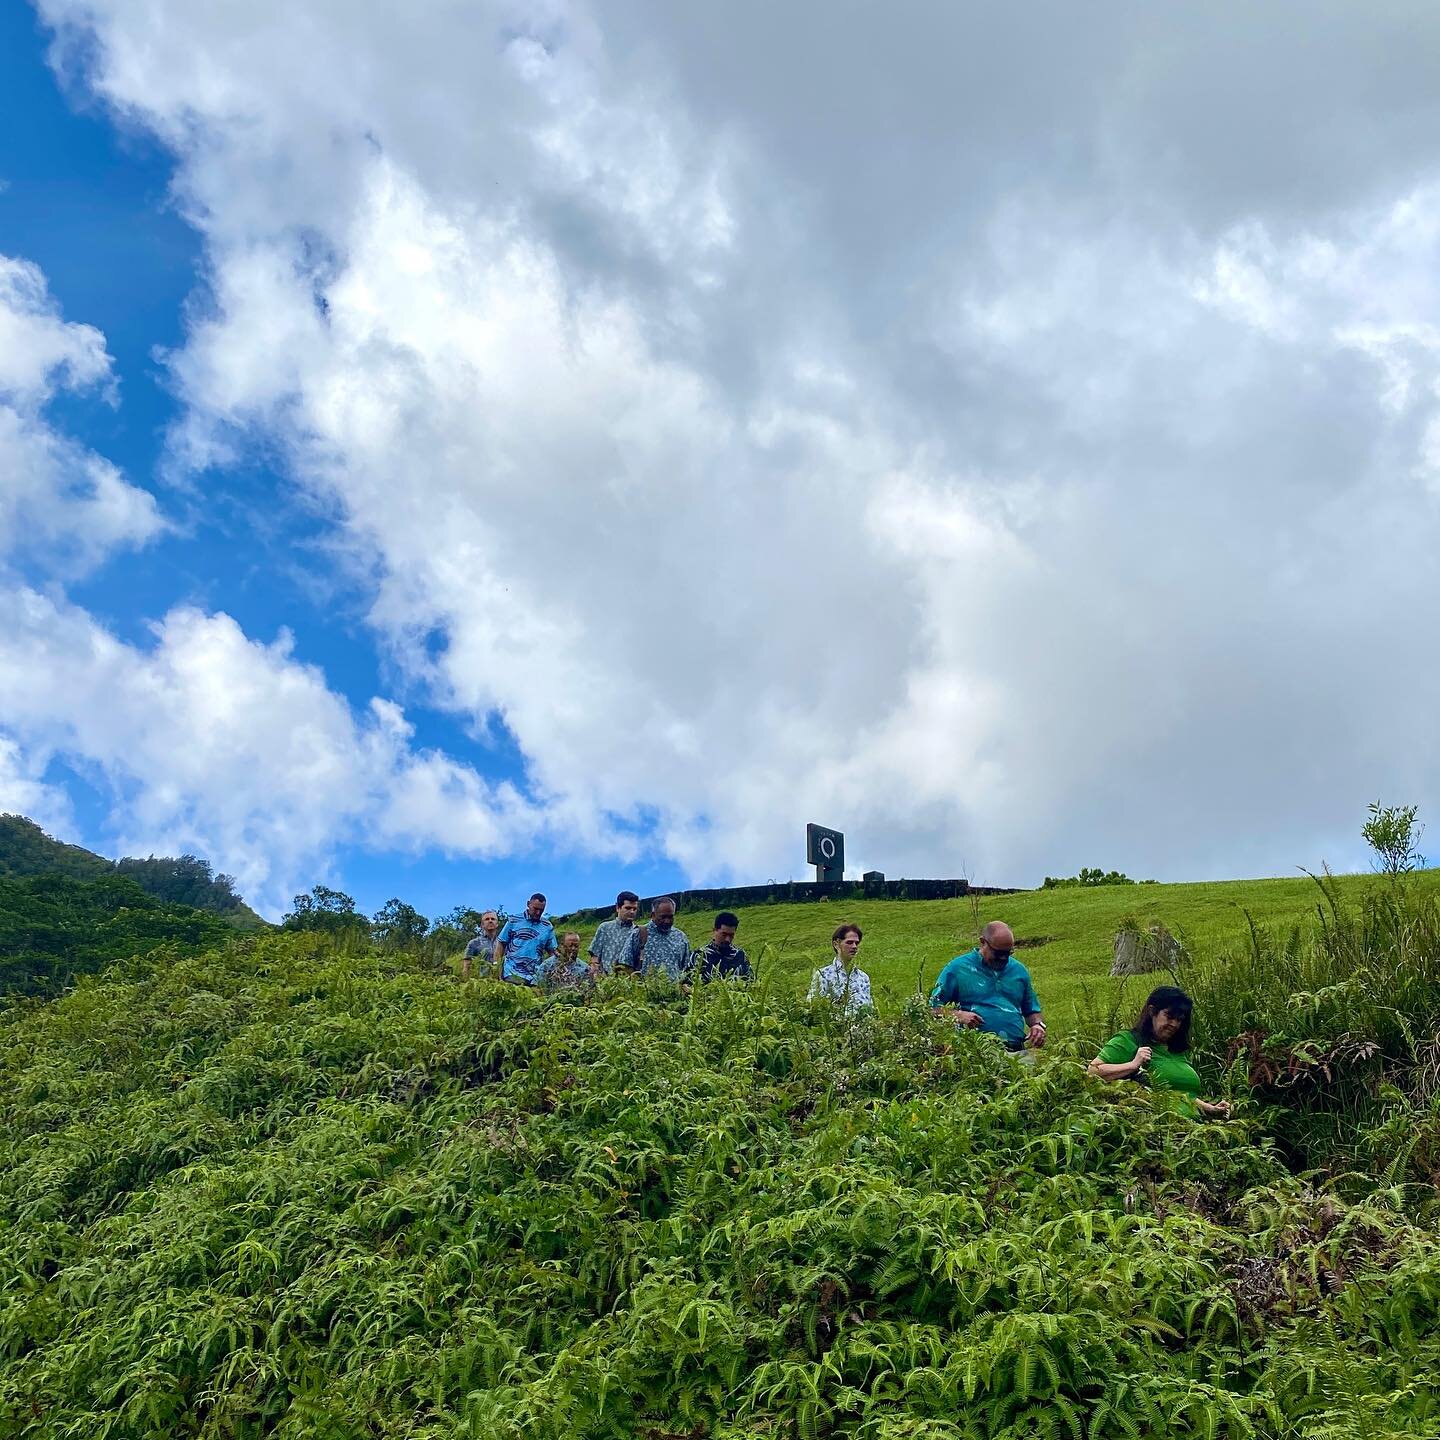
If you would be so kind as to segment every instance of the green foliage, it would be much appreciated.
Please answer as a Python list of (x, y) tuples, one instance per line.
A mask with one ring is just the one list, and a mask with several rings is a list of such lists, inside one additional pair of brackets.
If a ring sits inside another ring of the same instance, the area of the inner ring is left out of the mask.
[(1424, 866), (1424, 857), (1417, 851), (1424, 829), (1423, 824), (1417, 824), (1418, 806), (1381, 806), (1377, 801), (1367, 808), (1368, 819), (1362, 827), (1362, 837), (1375, 853), (1377, 869), (1393, 880)]
[(354, 949), (343, 935), (275, 932), (149, 971), (92, 979), (54, 1005), (0, 1018), (0, 1433), (17, 1437), (473, 1437), (997, 1437), (1293, 1437), (1435, 1435), (1440, 1416), (1431, 1381), (1440, 1359), (1440, 1257), (1433, 1199), (1390, 1185), (1355, 1198), (1290, 1176), (1252, 1113), (1229, 1125), (1192, 1125), (1145, 1091), (1093, 1082), (1071, 1056), (1020, 1067), (992, 1039), (938, 1023), (920, 1006), (846, 1025), (800, 1002), (772, 955), (756, 987), (699, 986), (691, 996), (622, 980), (551, 999), (487, 980), (458, 986), (406, 951)]
[(208, 911), (224, 916), (236, 929), (258, 929), (264, 924), (235, 891), (233, 877), (213, 874), (209, 862), (189, 854), (179, 857), (124, 858), (113, 862), (88, 850), (51, 839), (37, 824), (21, 815), (0, 815), (0, 877), (18, 878), (46, 874), (57, 874), (80, 880), (100, 880), (117, 874), (137, 883), (145, 893), (160, 901)]
[(317, 883), (312, 891), (295, 895), (291, 911), (282, 916), (282, 928), (286, 930), (335, 934), (344, 932), (369, 937), (370, 924), (364, 916), (357, 913), (354, 898), (345, 893)]
[(429, 920), (412, 906), (396, 898), (392, 898), (374, 915), (370, 928), (373, 939), (383, 947), (392, 949), (417, 946), (426, 936), (429, 929)]
[(234, 877), (213, 873), (210, 863), (193, 855), (187, 854), (179, 857), (122, 858), (114, 864), (117, 873), (134, 881), (155, 898), (227, 915), (242, 909), (243, 901), (234, 889)]
[(1082, 868), (1077, 876), (1064, 878), (1046, 876), (1042, 888), (1047, 889), (1055, 889), (1071, 887), (1091, 887), (1115, 885), (1129, 885), (1137, 883), (1119, 871), (1103, 871), (1098, 868)]
[(92, 881), (51, 873), (19, 879), (0, 879), (0, 994), (52, 996), (78, 976), (94, 973), (111, 964), (165, 947), (169, 955), (214, 945), (233, 932), (215, 916), (183, 906), (160, 903), (143, 892), (133, 881), (110, 874)]

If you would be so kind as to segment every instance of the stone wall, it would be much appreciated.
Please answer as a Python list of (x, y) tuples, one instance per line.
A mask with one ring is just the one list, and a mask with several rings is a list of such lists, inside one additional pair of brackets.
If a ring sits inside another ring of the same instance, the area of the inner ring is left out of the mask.
[[(681, 913), (710, 912), (761, 905), (868, 899), (930, 900), (1017, 893), (1014, 888), (973, 886), (964, 880), (899, 879), (895, 880), (825, 882), (812, 881), (786, 881), (758, 885), (669, 892)], [(613, 902), (604, 906), (578, 911), (564, 918), (571, 924), (597, 923), (614, 915)], [(647, 915), (655, 896), (642, 898), (641, 919)]]

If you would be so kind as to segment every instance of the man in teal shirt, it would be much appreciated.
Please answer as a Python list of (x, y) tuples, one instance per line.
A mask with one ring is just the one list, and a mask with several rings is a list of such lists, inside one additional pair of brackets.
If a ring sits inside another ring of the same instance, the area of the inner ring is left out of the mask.
[(951, 960), (942, 970), (928, 1000), (933, 1009), (950, 1008), (956, 1023), (996, 1034), (1010, 1050), (1021, 1051), (1027, 1044), (1038, 1049), (1045, 1043), (1045, 1027), (1030, 976), (1024, 964), (1013, 958), (1014, 936), (1007, 924), (998, 921), (987, 924), (977, 948)]

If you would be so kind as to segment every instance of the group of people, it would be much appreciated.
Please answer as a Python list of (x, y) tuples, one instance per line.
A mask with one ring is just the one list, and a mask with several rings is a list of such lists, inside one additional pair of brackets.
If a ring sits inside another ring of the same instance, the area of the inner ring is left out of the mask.
[[(676, 903), (668, 896), (652, 901), (649, 921), (637, 924), (640, 902), (634, 891), (619, 892), (613, 917), (600, 923), (584, 956), (580, 955), (581, 935), (572, 929), (559, 936), (544, 915), (546, 896), (531, 895), (524, 914), (501, 923), (495, 911), (484, 912), (480, 933), (465, 947), (461, 977), (468, 978), (476, 961), (510, 983), (551, 988), (583, 984), (611, 975), (663, 976), (678, 984), (754, 978), (746, 952), (734, 944), (740, 921), (731, 911), (717, 913), (709, 942), (696, 949), (675, 922)], [(996, 920), (986, 925), (976, 946), (945, 964), (929, 994), (930, 1007), (959, 1026), (992, 1034), (1017, 1058), (1031, 1058), (1046, 1043), (1046, 1025), (1029, 971), (1014, 955), (1017, 943), (1009, 925)], [(1090, 1073), (1105, 1081), (1136, 1081), (1173, 1094), (1183, 1109), (1194, 1116), (1228, 1117), (1229, 1104), (1203, 1100), (1199, 1075), (1187, 1059), (1193, 1003), (1183, 991), (1167, 985), (1151, 992), (1134, 1026), (1112, 1037), (1089, 1064)], [(812, 975), (808, 998), (829, 1000), (849, 1017), (873, 1006), (870, 978), (857, 962), (864, 931), (857, 924), (843, 923), (832, 933), (833, 960)]]
[(685, 932), (675, 924), (676, 905), (670, 896), (653, 900), (649, 921), (638, 924), (639, 897), (628, 889), (617, 894), (614, 917), (600, 923), (584, 957), (580, 953), (581, 935), (571, 930), (559, 936), (544, 915), (546, 897), (538, 892), (530, 897), (523, 916), (509, 918), (502, 927), (495, 911), (482, 914), (480, 933), (466, 946), (461, 967), (462, 978), (469, 978), (476, 961), (510, 983), (551, 987), (581, 984), (615, 974), (662, 975), (679, 984), (718, 979), (752, 979), (753, 971), (745, 951), (734, 943), (739, 924), (737, 915), (723, 911), (716, 915), (709, 941), (693, 949)]
[[(1011, 1054), (1032, 1057), (1046, 1042), (1046, 1025), (1029, 971), (1014, 955), (1016, 944), (1011, 927), (997, 920), (986, 925), (975, 948), (947, 962), (928, 995), (931, 1008), (960, 1026), (994, 1034)], [(1110, 1038), (1088, 1066), (1090, 1074), (1107, 1081), (1135, 1081), (1173, 1095), (1183, 1111), (1197, 1117), (1226, 1118), (1231, 1113), (1229, 1103), (1203, 1100), (1200, 1076), (1188, 1059), (1193, 1001), (1176, 986), (1161, 986), (1150, 993), (1134, 1025)], [(841, 924), (831, 936), (835, 959), (812, 976), (809, 997), (826, 996), (852, 1014), (872, 1005), (870, 979), (856, 961), (864, 933), (858, 925)]]

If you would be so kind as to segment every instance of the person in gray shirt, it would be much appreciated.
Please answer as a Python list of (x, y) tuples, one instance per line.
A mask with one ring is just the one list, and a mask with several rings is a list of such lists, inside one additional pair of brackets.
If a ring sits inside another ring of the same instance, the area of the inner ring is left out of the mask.
[(473, 961), (479, 960), (482, 973), (493, 964), (493, 951), (500, 928), (499, 916), (495, 910), (488, 910), (481, 915), (481, 931), (466, 945), (461, 965), (461, 979), (470, 979)]
[(652, 904), (649, 925), (636, 928), (632, 936), (630, 949), (631, 967), (646, 977), (662, 973), (677, 983), (687, 978), (690, 959), (690, 945), (685, 932), (675, 925), (675, 901), (668, 896), (657, 898)]
[(635, 932), (635, 919), (639, 906), (639, 897), (633, 892), (624, 889), (616, 897), (614, 918), (601, 922), (587, 950), (601, 976), (624, 971), (630, 967), (630, 951)]

